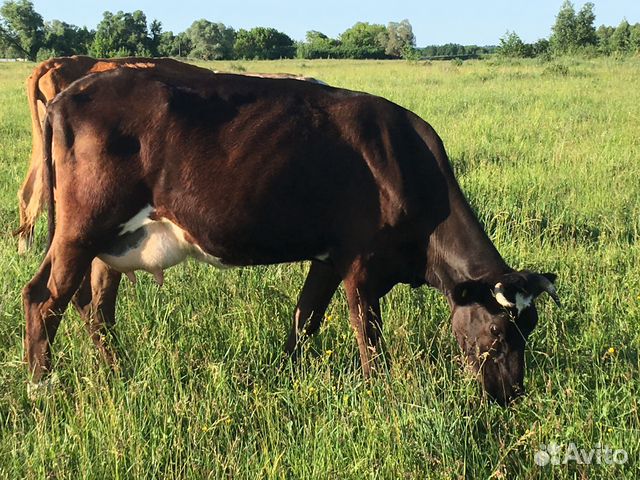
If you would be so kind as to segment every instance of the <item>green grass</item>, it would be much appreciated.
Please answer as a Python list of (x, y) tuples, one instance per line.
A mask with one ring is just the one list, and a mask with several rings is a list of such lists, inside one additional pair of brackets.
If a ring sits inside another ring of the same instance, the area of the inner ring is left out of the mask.
[[(539, 300), (540, 322), (527, 347), (526, 398), (506, 410), (486, 401), (475, 381), (466, 374), (449, 326), (447, 302), (434, 290), (397, 287), (384, 299), (385, 336), (393, 367), (389, 376), (364, 382), (359, 371), (357, 347), (349, 328), (345, 298), (340, 291), (329, 308), (330, 319), (311, 342), (298, 367), (290, 367), (281, 353), (306, 264), (223, 271), (190, 262), (170, 270), (161, 290), (144, 274), (136, 286), (124, 281), (118, 305), (118, 330), (122, 372), (112, 373), (100, 362), (77, 314), (69, 310), (54, 345), (54, 366), (61, 383), (47, 396), (33, 403), (26, 396), (27, 370), (22, 362), (23, 316), (19, 291), (35, 272), (42, 255), (45, 222), (40, 222), (37, 249), (19, 258), (10, 231), (17, 226), (16, 192), (25, 171), (30, 148), (30, 126), (23, 84), (33, 64), (0, 64), (0, 373), (0, 478), (394, 478), (637, 478), (640, 473), (639, 359), (640, 333), (640, 60), (562, 60), (555, 63), (472, 61), (464, 64), (348, 61), (216, 62), (211, 69), (302, 73), (335, 85), (370, 92), (393, 100), (428, 120), (444, 139), (459, 180), (499, 250), (513, 267), (556, 272), (563, 308), (558, 310), (546, 296)], [(587, 465), (535, 466), (534, 455), (540, 446), (553, 442), (591, 450), (597, 443), (627, 450), (630, 460), (624, 465)]]

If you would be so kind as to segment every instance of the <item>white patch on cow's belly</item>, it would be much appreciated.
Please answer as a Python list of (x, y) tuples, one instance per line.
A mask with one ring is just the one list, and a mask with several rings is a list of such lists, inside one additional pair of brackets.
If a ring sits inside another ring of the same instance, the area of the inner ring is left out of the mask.
[(156, 279), (162, 279), (162, 271), (184, 261), (189, 256), (218, 267), (225, 267), (220, 259), (204, 252), (201, 247), (188, 241), (187, 232), (174, 223), (164, 218), (157, 220), (150, 218), (154, 208), (149, 205), (121, 226), (120, 235), (108, 251), (99, 255), (100, 259), (119, 272), (125, 273), (142, 270), (155, 274)]
[(151, 214), (154, 210), (150, 204), (145, 207), (127, 222), (121, 225), (120, 236), (130, 232), (133, 232), (142, 227), (153, 222), (150, 217)]

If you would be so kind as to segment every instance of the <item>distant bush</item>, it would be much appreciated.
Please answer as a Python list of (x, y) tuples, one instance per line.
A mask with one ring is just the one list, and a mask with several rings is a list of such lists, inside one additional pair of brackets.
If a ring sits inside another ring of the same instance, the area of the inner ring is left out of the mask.
[(261, 27), (256, 27), (249, 30), (239, 29), (235, 39), (234, 50), (236, 58), (253, 59), (268, 59), (291, 58), (295, 57), (295, 48), (293, 40), (287, 35), (273, 28)]
[(246, 70), (246, 69), (242, 64), (238, 63), (231, 63), (229, 66), (229, 70), (234, 71), (241, 72), (245, 72)]
[(521, 38), (514, 32), (507, 31), (504, 36), (499, 39), (500, 44), (497, 49), (497, 53), (501, 56), (506, 57), (518, 57), (518, 58), (531, 56), (531, 48), (521, 40)]
[(552, 64), (545, 67), (543, 71), (543, 75), (558, 76), (562, 76), (564, 77), (569, 76), (570, 72), (569, 68), (565, 65), (555, 63), (557, 64)]

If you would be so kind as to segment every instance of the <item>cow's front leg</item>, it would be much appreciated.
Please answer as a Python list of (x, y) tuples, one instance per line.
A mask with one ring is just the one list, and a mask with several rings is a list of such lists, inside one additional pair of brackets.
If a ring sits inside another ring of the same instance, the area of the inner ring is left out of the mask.
[(319, 329), (325, 312), (341, 280), (339, 276), (331, 265), (315, 260), (311, 262), (310, 269), (301, 292), (296, 309), (292, 326), (286, 343), (285, 350), (294, 360), (299, 355), (304, 338), (314, 334)]

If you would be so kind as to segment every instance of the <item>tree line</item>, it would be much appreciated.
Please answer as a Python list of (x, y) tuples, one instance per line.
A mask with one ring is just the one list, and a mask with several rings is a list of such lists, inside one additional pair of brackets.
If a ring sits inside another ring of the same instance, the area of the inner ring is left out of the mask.
[(624, 18), (617, 27), (601, 25), (596, 30), (595, 23), (594, 3), (589, 2), (584, 4), (578, 12), (569, 0), (565, 0), (560, 9), (553, 24), (550, 37), (541, 39), (534, 43), (524, 43), (516, 32), (509, 31), (500, 39), (497, 51), (501, 55), (509, 57), (531, 57), (574, 54), (601, 55), (626, 55), (640, 52), (640, 23), (631, 24)]
[(106, 11), (95, 29), (75, 26), (59, 20), (45, 21), (29, 0), (6, 0), (0, 8), (0, 57), (40, 60), (56, 56), (83, 54), (100, 57), (145, 56), (150, 57), (161, 56), (182, 57), (205, 60), (303, 58), (404, 59), (476, 57), (495, 52), (508, 57), (532, 57), (584, 53), (592, 55), (630, 54), (640, 51), (640, 22), (632, 25), (625, 19), (616, 27), (602, 25), (595, 29), (594, 3), (585, 3), (577, 13), (570, 0), (565, 0), (557, 15), (549, 38), (543, 38), (534, 43), (525, 43), (514, 31), (507, 31), (496, 46), (459, 45), (453, 43), (416, 48), (415, 39), (410, 21), (390, 22), (386, 25), (358, 22), (333, 39), (320, 31), (308, 31), (304, 41), (296, 42), (284, 33), (269, 27), (236, 30), (229, 26), (204, 19), (195, 20), (185, 31), (176, 34), (163, 30), (161, 22), (154, 19), (149, 23), (143, 11), (113, 13)]
[(334, 39), (320, 32), (316, 31), (307, 32), (305, 41), (296, 42), (286, 34), (273, 28), (263, 27), (236, 30), (229, 26), (204, 19), (195, 20), (184, 32), (176, 34), (170, 31), (163, 31), (161, 22), (157, 20), (148, 21), (143, 11), (137, 10), (133, 12), (104, 12), (102, 19), (94, 30), (75, 26), (59, 20), (45, 21), (35, 9), (31, 0), (7, 0), (0, 8), (0, 55), (6, 58), (26, 58), (30, 60), (40, 60), (55, 56), (66, 56), (76, 54), (86, 54), (97, 57), (146, 56), (150, 57), (161, 56), (185, 57), (206, 60), (235, 59), (322, 58), (408, 58), (415, 55), (415, 39), (410, 21), (391, 22), (386, 25), (358, 22)]

